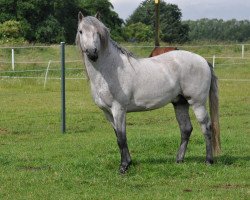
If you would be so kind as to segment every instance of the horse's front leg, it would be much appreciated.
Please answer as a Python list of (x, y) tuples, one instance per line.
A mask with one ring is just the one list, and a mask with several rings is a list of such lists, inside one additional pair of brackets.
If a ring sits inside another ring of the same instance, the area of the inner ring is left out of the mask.
[(131, 159), (127, 143), (126, 130), (126, 110), (121, 107), (116, 105), (112, 108), (112, 112), (114, 123), (114, 129), (117, 137), (117, 141), (120, 151), (121, 156), (120, 173), (125, 173), (131, 163)]

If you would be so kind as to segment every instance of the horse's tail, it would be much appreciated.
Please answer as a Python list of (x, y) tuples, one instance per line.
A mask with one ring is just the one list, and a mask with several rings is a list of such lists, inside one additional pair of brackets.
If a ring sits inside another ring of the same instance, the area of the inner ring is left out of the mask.
[(218, 87), (217, 78), (214, 73), (213, 68), (214, 67), (210, 64), (212, 63), (208, 63), (210, 67), (211, 71), (211, 84), (209, 94), (209, 100), (210, 114), (211, 120), (212, 136), (212, 140), (213, 152), (216, 156), (217, 155), (219, 154), (221, 150), (220, 135), (219, 113), (219, 106)]

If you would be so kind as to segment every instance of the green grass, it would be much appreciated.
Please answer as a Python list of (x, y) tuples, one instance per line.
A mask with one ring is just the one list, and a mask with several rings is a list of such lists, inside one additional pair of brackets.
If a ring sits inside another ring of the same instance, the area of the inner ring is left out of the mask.
[[(175, 164), (175, 158), (180, 139), (179, 130), (171, 104), (159, 110), (142, 113), (130, 113), (127, 117), (128, 142), (132, 157), (133, 164), (126, 175), (119, 175), (118, 170), (120, 158), (115, 136), (111, 127), (105, 119), (102, 113), (94, 104), (91, 97), (88, 82), (84, 80), (67, 80), (66, 84), (67, 114), (67, 134), (60, 134), (60, 80), (49, 80), (45, 90), (43, 86), (43, 80), (0, 79), (0, 199), (135, 199), (235, 199), (250, 199), (250, 144), (250, 125), (249, 121), (250, 95), (250, 82), (223, 80), (219, 81), (220, 91), (221, 135), (223, 152), (217, 159), (213, 166), (204, 165), (205, 155), (205, 143), (198, 124), (191, 110), (191, 116), (194, 128), (184, 164)], [(250, 64), (238, 65), (218, 66), (215, 71), (220, 79), (250, 79)], [(77, 77), (78, 73), (67, 74)], [(233, 51), (231, 55), (237, 55)]]

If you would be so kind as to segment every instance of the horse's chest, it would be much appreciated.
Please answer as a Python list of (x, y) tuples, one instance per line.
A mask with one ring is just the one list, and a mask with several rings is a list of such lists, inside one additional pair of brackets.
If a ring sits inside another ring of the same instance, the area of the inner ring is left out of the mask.
[(110, 108), (112, 106), (113, 98), (113, 97), (108, 88), (108, 86), (107, 84), (103, 82), (102, 84), (95, 85), (91, 85), (92, 95), (95, 102), (97, 106), (103, 109), (104, 108)]

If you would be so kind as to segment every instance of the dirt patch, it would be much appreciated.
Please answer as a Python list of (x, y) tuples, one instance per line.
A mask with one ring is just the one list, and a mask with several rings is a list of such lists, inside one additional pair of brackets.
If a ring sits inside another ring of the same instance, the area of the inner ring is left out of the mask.
[(9, 133), (7, 129), (1, 128), (0, 129), (0, 134), (8, 134)]
[(16, 168), (19, 170), (30, 171), (34, 171), (49, 170), (50, 168), (50, 166), (21, 166)]
[(184, 189), (183, 192), (192, 192), (192, 189)]

